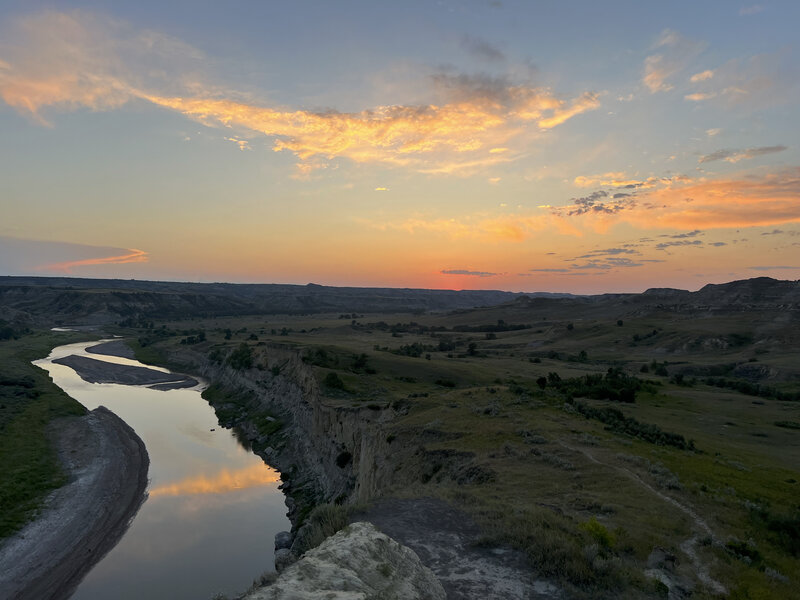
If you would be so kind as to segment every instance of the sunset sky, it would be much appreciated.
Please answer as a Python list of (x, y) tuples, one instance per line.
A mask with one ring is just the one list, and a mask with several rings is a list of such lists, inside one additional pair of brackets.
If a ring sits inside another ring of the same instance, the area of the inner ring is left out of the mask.
[(0, 274), (60, 275), (190, 281), (216, 281), (593, 293), (665, 287), (696, 289), (703, 285), (758, 276), (800, 279), (800, 1), (508, 1), (348, 2), (69, 1), (3, 0), (0, 13)]

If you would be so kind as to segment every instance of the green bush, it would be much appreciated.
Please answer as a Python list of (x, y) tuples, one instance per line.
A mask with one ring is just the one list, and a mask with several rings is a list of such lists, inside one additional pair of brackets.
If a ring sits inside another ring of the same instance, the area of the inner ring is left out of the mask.
[(346, 390), (345, 385), (343, 381), (336, 372), (329, 372), (323, 380), (323, 384), (327, 387), (331, 389), (338, 390)]
[(228, 364), (233, 368), (237, 370), (244, 370), (252, 368), (253, 363), (252, 350), (246, 343), (242, 342), (237, 349), (232, 352), (228, 358)]
[(609, 549), (613, 548), (615, 544), (614, 536), (608, 531), (606, 527), (597, 521), (595, 517), (591, 517), (590, 520), (580, 525), (581, 529), (589, 533), (595, 540), (598, 544), (604, 548)]

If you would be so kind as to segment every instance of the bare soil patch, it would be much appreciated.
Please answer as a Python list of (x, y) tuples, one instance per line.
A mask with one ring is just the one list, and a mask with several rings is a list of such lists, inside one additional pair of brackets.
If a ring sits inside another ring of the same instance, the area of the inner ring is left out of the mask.
[(83, 380), (93, 383), (111, 383), (127, 385), (146, 385), (162, 390), (193, 387), (199, 383), (196, 379), (181, 374), (167, 373), (150, 368), (116, 364), (87, 357), (71, 355), (63, 358), (53, 360), (54, 363), (65, 365), (75, 370)]

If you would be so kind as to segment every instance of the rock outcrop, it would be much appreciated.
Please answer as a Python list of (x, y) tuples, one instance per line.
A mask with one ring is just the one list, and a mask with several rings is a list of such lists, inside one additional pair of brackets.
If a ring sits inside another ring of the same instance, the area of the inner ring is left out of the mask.
[[(275, 344), (254, 348), (253, 369), (235, 370), (221, 361), (215, 362), (190, 348), (182, 348), (169, 357), (171, 361), (239, 396), (247, 399), (247, 409), (235, 417), (221, 422), (225, 427), (234, 427), (253, 445), (253, 450), (281, 472), (291, 521), (297, 526), (296, 516), (316, 505), (329, 502), (344, 503), (363, 502), (380, 496), (407, 476), (419, 472), (422, 455), (417, 444), (405, 445), (387, 436), (384, 425), (396, 416), (393, 408), (333, 406), (324, 400), (311, 368), (305, 364), (296, 349)], [(256, 422), (259, 415), (268, 415), (281, 421), (282, 427), (278, 432), (262, 435)], [(303, 549), (292, 548), (293, 555), (298, 556)], [(217, 405), (218, 414), (227, 409)]]
[(305, 554), (302, 559), (285, 569), (273, 584), (255, 590), (244, 596), (243, 600), (309, 600), (323, 598), (338, 600), (444, 600), (446, 596), (443, 587), (430, 570), (422, 565), (414, 552), (379, 531), (370, 523), (358, 522), (350, 525)]

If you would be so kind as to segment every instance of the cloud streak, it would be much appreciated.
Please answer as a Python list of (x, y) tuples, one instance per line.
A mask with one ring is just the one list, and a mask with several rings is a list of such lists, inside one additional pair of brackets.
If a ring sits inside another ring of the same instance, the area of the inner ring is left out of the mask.
[(95, 258), (67, 261), (39, 266), (35, 270), (44, 271), (57, 272), (67, 274), (71, 274), (75, 268), (89, 266), (119, 264), (141, 263), (148, 262), (149, 258), (148, 253), (144, 251), (135, 249), (131, 249), (125, 254)]
[(456, 275), (478, 277), (483, 278), (487, 277), (491, 277), (499, 275), (499, 273), (480, 271), (476, 271), (461, 269), (450, 269), (440, 271), (441, 274), (448, 275)]
[(718, 150), (710, 154), (702, 156), (698, 159), (698, 163), (703, 163), (723, 160), (731, 163), (735, 163), (742, 160), (751, 159), (760, 156), (786, 151), (789, 147), (782, 145), (771, 146), (752, 148), (743, 150), (727, 149)]

